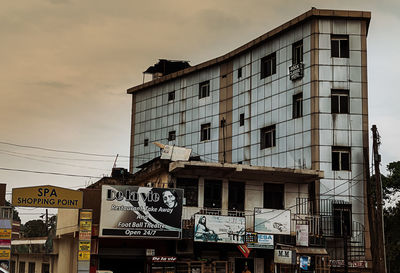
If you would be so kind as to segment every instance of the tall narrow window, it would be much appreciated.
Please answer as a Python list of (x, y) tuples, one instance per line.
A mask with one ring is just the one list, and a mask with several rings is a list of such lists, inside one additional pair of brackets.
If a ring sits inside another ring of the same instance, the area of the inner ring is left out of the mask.
[(349, 90), (342, 90), (332, 89), (331, 92), (331, 112), (334, 113), (349, 113)]
[(210, 94), (210, 81), (205, 81), (199, 84), (199, 96), (200, 100), (202, 98), (208, 97)]
[(208, 124), (202, 124), (201, 127), (200, 136), (200, 140), (203, 141), (210, 140), (210, 123), (206, 123)]
[(297, 42), (292, 45), (292, 64), (299, 64), (303, 62), (303, 42), (302, 40)]
[(168, 101), (171, 101), (175, 100), (175, 91), (172, 91), (168, 93)]
[(149, 142), (149, 139), (144, 139), (144, 146), (147, 147)]
[(293, 96), (293, 118), (298, 118), (303, 116), (303, 100), (302, 93), (300, 93)]
[(239, 79), (240, 78), (242, 77), (242, 67), (240, 67), (239, 69), (238, 67), (238, 73), (237, 71), (238, 75), (237, 73)]
[(177, 180), (176, 187), (184, 190), (184, 196), (183, 205), (188, 206), (193, 206), (197, 207), (198, 205), (198, 179), (190, 178), (178, 178)]
[(22, 261), (20, 262), (19, 263), (19, 268), (18, 272), (21, 273), (25, 273), (25, 266), (26, 262)]
[(349, 58), (349, 36), (347, 35), (331, 35), (331, 57), (345, 58)]
[(337, 171), (348, 171), (350, 170), (351, 162), (351, 154), (350, 149), (349, 147), (345, 147), (333, 146), (332, 149), (332, 170)]
[(220, 180), (205, 180), (204, 183), (204, 207), (209, 208), (221, 208), (222, 190), (222, 181)]
[(168, 141), (174, 141), (176, 138), (176, 131), (170, 131), (168, 135)]
[(35, 263), (33, 262), (29, 262), (28, 267), (28, 273), (35, 273)]
[(284, 186), (283, 184), (279, 184), (265, 183), (264, 186), (264, 208), (277, 209), (283, 209), (284, 207)]
[(260, 149), (263, 149), (271, 147), (276, 146), (276, 134), (275, 125), (273, 125), (261, 129), (261, 134), (260, 139), (261, 137)]
[(334, 235), (338, 237), (349, 236), (351, 236), (352, 228), (352, 216), (351, 218), (352, 212), (352, 208), (351, 204), (340, 204), (334, 203), (333, 206), (333, 211)]
[(228, 198), (228, 209), (231, 210), (244, 211), (244, 204), (245, 198), (244, 200), (245, 192), (245, 183), (241, 182), (235, 182), (229, 181)]
[(276, 54), (275, 52), (261, 59), (261, 78), (264, 78), (272, 75), (276, 73)]
[(239, 125), (242, 126), (244, 125), (244, 113), (241, 113), (239, 119)]
[(42, 263), (42, 273), (50, 273), (50, 265), (47, 263)]

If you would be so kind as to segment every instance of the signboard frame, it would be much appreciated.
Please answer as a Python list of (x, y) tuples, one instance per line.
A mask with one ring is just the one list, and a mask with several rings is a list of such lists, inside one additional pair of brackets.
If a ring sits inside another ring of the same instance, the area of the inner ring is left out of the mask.
[(272, 234), (281, 235), (290, 235), (291, 231), (291, 211), (289, 210), (267, 209), (263, 208), (254, 208), (254, 231), (258, 233)]

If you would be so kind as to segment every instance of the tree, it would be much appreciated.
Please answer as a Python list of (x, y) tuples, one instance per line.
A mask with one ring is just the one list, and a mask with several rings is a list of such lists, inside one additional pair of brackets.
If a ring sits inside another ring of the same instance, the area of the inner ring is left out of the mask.
[(19, 218), (19, 214), (18, 212), (15, 208), (10, 202), (6, 200), (5, 203), (6, 206), (10, 206), (12, 207), (13, 215), (13, 220), (17, 221), (21, 221), (20, 216)]
[(47, 227), (44, 221), (42, 220), (33, 220), (26, 222), (22, 229), (23, 235), (25, 237), (42, 237), (47, 236)]

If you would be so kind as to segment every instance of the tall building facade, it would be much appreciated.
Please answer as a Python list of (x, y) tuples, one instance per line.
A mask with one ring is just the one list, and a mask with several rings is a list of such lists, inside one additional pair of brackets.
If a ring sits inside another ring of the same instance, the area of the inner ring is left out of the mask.
[[(190, 148), (205, 161), (285, 168), (322, 170), (325, 176), (315, 186), (315, 194), (320, 200), (314, 209), (321, 215), (333, 215), (341, 218), (340, 228), (327, 222), (321, 226), (332, 226), (333, 234), (344, 227), (349, 234), (359, 230), (368, 231), (366, 192), (366, 174), (369, 170), (368, 163), (368, 101), (367, 78), (367, 36), (371, 13), (361, 11), (320, 10), (315, 8), (270, 31), (254, 40), (218, 58), (168, 74), (155, 73), (152, 81), (127, 89), (132, 96), (131, 158), (130, 171), (135, 172), (140, 165), (159, 155), (159, 147), (150, 143), (157, 142)], [(334, 241), (328, 243), (328, 248), (339, 249), (344, 246)], [(369, 236), (365, 237), (363, 249), (369, 249)], [(369, 251), (361, 251), (359, 255), (368, 260)]]

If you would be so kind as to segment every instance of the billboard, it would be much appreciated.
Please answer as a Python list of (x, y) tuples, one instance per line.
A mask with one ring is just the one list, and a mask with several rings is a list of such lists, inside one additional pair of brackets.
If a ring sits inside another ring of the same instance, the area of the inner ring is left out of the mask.
[(255, 242), (247, 242), (248, 249), (249, 248), (253, 248), (270, 249), (274, 249), (274, 235), (268, 234), (256, 234), (257, 236), (257, 241)]
[(245, 221), (245, 217), (233, 217), (229, 216), (209, 215), (205, 215), (195, 214), (194, 241), (199, 242), (213, 242), (224, 243), (245, 244), (245, 232), (246, 228)]
[(12, 189), (12, 206), (33, 207), (65, 208), (78, 209), (82, 207), (83, 192), (49, 185), (45, 185), (43, 186), (28, 187), (20, 188), (16, 188)]
[(157, 188), (132, 186), (110, 185), (102, 185), (101, 213), (100, 218), (100, 237), (118, 237), (141, 238), (145, 237), (158, 238), (180, 238), (181, 230), (182, 205), (183, 193), (183, 189)]
[(279, 234), (283, 234), (290, 235), (290, 218), (291, 214), (290, 210), (281, 210), (271, 209), (255, 208), (254, 213), (254, 231), (260, 233)]

